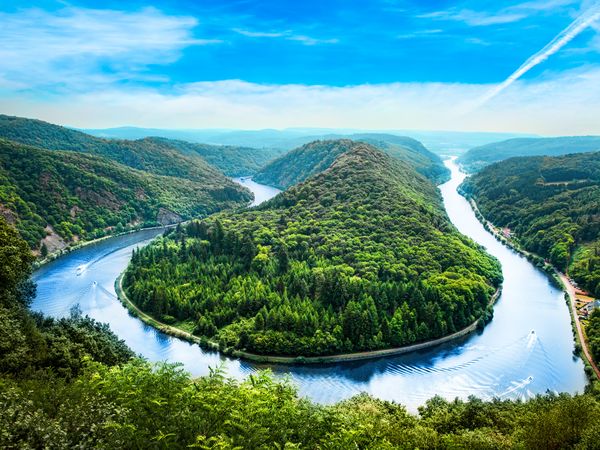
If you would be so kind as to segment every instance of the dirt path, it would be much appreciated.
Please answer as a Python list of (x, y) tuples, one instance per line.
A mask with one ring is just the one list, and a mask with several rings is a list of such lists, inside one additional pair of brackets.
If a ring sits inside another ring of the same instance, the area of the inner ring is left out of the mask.
[(575, 289), (565, 274), (558, 271), (555, 272), (558, 275), (564, 286), (569, 298), (569, 303), (573, 318), (579, 338), (582, 350), (585, 356), (589, 362), (598, 379), (600, 379), (600, 370), (594, 361), (590, 351), (577, 313), (576, 304), (576, 294)]

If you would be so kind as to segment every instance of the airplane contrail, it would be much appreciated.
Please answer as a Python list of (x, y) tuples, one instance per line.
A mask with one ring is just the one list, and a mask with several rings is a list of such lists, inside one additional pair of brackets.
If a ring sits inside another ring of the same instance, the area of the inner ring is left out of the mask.
[(472, 111), (480, 107), (498, 95), (526, 73), (533, 68), (546, 60), (551, 56), (557, 52), (597, 20), (600, 19), (600, 0), (584, 12), (542, 49), (530, 57), (514, 72), (505, 80), (501, 83), (493, 88), (474, 103), (470, 109)]

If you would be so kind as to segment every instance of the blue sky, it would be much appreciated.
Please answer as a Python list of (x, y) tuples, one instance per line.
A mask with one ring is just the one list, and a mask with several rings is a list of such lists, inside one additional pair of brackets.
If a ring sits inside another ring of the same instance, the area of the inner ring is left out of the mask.
[[(5, 113), (29, 116), (75, 126), (94, 127), (129, 125), (181, 128), (202, 127), (248, 128), (307, 126), (397, 129), (443, 129), (535, 132), (545, 134), (600, 134), (600, 20), (600, 2), (591, 0), (459, 1), (412, 1), (394, 0), (356, 1), (151, 1), (16, 1), (0, 3), (0, 110)], [(534, 55), (514, 80), (501, 84)], [(539, 53), (564, 31), (561, 40)]]

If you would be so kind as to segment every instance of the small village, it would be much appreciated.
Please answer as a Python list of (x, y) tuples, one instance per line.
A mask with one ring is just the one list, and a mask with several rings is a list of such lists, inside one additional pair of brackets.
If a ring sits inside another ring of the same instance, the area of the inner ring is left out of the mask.
[(589, 293), (583, 290), (579, 287), (575, 281), (570, 278), (569, 277), (569, 281), (575, 289), (576, 299), (576, 308), (578, 312), (578, 316), (579, 320), (583, 321), (587, 320), (594, 310), (600, 308), (600, 299), (595, 299), (589, 295)]

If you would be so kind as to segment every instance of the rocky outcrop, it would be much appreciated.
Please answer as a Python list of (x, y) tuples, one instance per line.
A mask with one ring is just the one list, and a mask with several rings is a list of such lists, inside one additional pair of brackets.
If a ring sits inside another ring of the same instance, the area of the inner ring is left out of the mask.
[(157, 215), (157, 222), (163, 225), (169, 225), (177, 223), (182, 221), (182, 217), (179, 215), (169, 210), (164, 208), (160, 208)]
[(40, 243), (40, 247), (45, 245), (49, 253), (53, 253), (59, 250), (61, 250), (67, 246), (67, 242), (59, 235), (55, 231), (51, 225), (47, 225), (45, 228), (47, 235), (44, 239), (42, 239)]

